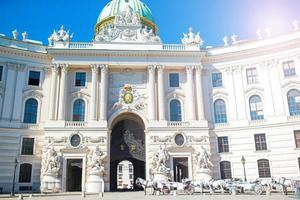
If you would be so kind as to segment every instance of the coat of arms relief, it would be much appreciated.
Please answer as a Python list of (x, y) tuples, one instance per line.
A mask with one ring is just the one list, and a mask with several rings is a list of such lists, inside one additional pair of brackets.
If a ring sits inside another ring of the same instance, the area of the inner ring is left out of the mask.
[(134, 89), (131, 85), (127, 84), (126, 83), (122, 89), (121, 89), (119, 93), (119, 97), (118, 101), (114, 103), (113, 108), (115, 110), (125, 109), (130, 110), (137, 110), (141, 111), (145, 110), (147, 105), (146, 102), (146, 95), (144, 94), (139, 93), (137, 89)]

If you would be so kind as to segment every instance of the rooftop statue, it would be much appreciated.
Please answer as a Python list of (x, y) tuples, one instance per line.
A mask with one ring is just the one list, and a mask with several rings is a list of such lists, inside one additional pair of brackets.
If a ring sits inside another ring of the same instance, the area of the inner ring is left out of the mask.
[(189, 28), (189, 33), (183, 33), (183, 38), (181, 40), (183, 45), (184, 44), (194, 44), (198, 45), (203, 46), (204, 42), (201, 37), (199, 31), (196, 35), (193, 31), (192, 27)]
[(69, 33), (69, 29), (68, 31), (65, 31), (63, 24), (60, 29), (61, 30), (55, 31), (55, 29), (48, 39), (49, 45), (50, 46), (52, 46), (54, 42), (70, 42), (73, 37), (73, 34), (70, 35)]

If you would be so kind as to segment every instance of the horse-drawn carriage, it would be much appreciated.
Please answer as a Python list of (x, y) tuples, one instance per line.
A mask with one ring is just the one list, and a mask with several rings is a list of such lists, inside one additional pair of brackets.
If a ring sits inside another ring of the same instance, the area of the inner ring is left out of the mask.
[(183, 180), (181, 183), (173, 182), (161, 182), (147, 181), (141, 178), (136, 179), (136, 184), (144, 189), (146, 196), (147, 191), (151, 190), (151, 195), (157, 195), (164, 194), (162, 195), (171, 194), (184, 194), (191, 195), (197, 192), (202, 193), (209, 193), (213, 194), (218, 192), (223, 194), (226, 193), (234, 194), (243, 193), (247, 193), (259, 195), (263, 194), (265, 192), (277, 192), (285, 194), (290, 191), (294, 188), (291, 180), (281, 177), (280, 178), (260, 179), (254, 180), (256, 181), (246, 182), (240, 179), (214, 180), (215, 179), (200, 181)]

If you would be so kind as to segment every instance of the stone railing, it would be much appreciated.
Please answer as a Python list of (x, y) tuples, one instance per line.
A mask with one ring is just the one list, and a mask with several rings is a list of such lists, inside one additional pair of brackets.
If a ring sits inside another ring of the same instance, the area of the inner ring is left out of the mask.
[[(177, 44), (161, 44), (161, 47), (157, 50), (170, 51), (199, 51), (201, 50), (200, 46), (195, 45), (185, 46), (187, 45)], [(70, 42), (68, 46), (69, 49), (102, 49), (102, 45), (97, 43), (95, 43), (89, 42), (91, 43), (85, 42)], [(111, 44), (106, 44), (105, 49), (109, 49), (109, 45)], [(149, 44), (150, 46), (152, 45), (150, 44)], [(104, 49), (104, 46), (103, 47)]]
[(300, 115), (295, 115), (293, 116), (288, 116), (287, 119), (289, 121), (296, 121), (300, 120)]
[(168, 121), (168, 127), (186, 127), (190, 126), (190, 123), (189, 122), (175, 121)]
[(214, 124), (215, 128), (226, 128), (230, 126), (230, 124), (228, 123), (216, 123)]
[(266, 119), (262, 119), (260, 120), (253, 120), (249, 121), (249, 126), (254, 126), (261, 125), (265, 123), (266, 123)]
[(73, 127), (79, 128), (80, 127), (86, 127), (87, 126), (87, 122), (75, 121), (67, 121), (66, 120), (65, 125), (66, 128)]
[(94, 44), (92, 43), (76, 42), (72, 42), (69, 44), (69, 48), (72, 49), (90, 49), (94, 48)]
[(26, 123), (22, 123), (20, 127), (20, 128), (25, 129), (35, 130), (40, 129), (40, 125), (38, 124), (32, 124)]

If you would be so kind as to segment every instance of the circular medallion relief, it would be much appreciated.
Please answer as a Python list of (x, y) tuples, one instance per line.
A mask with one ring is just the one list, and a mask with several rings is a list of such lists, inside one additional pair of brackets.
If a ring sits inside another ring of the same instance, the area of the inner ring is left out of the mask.
[(78, 147), (81, 143), (81, 137), (77, 134), (73, 134), (75, 135), (71, 136), (70, 142), (73, 147)]
[(185, 142), (185, 136), (184, 138), (183, 134), (180, 133), (175, 136), (175, 141), (176, 145), (181, 146), (183, 146)]

